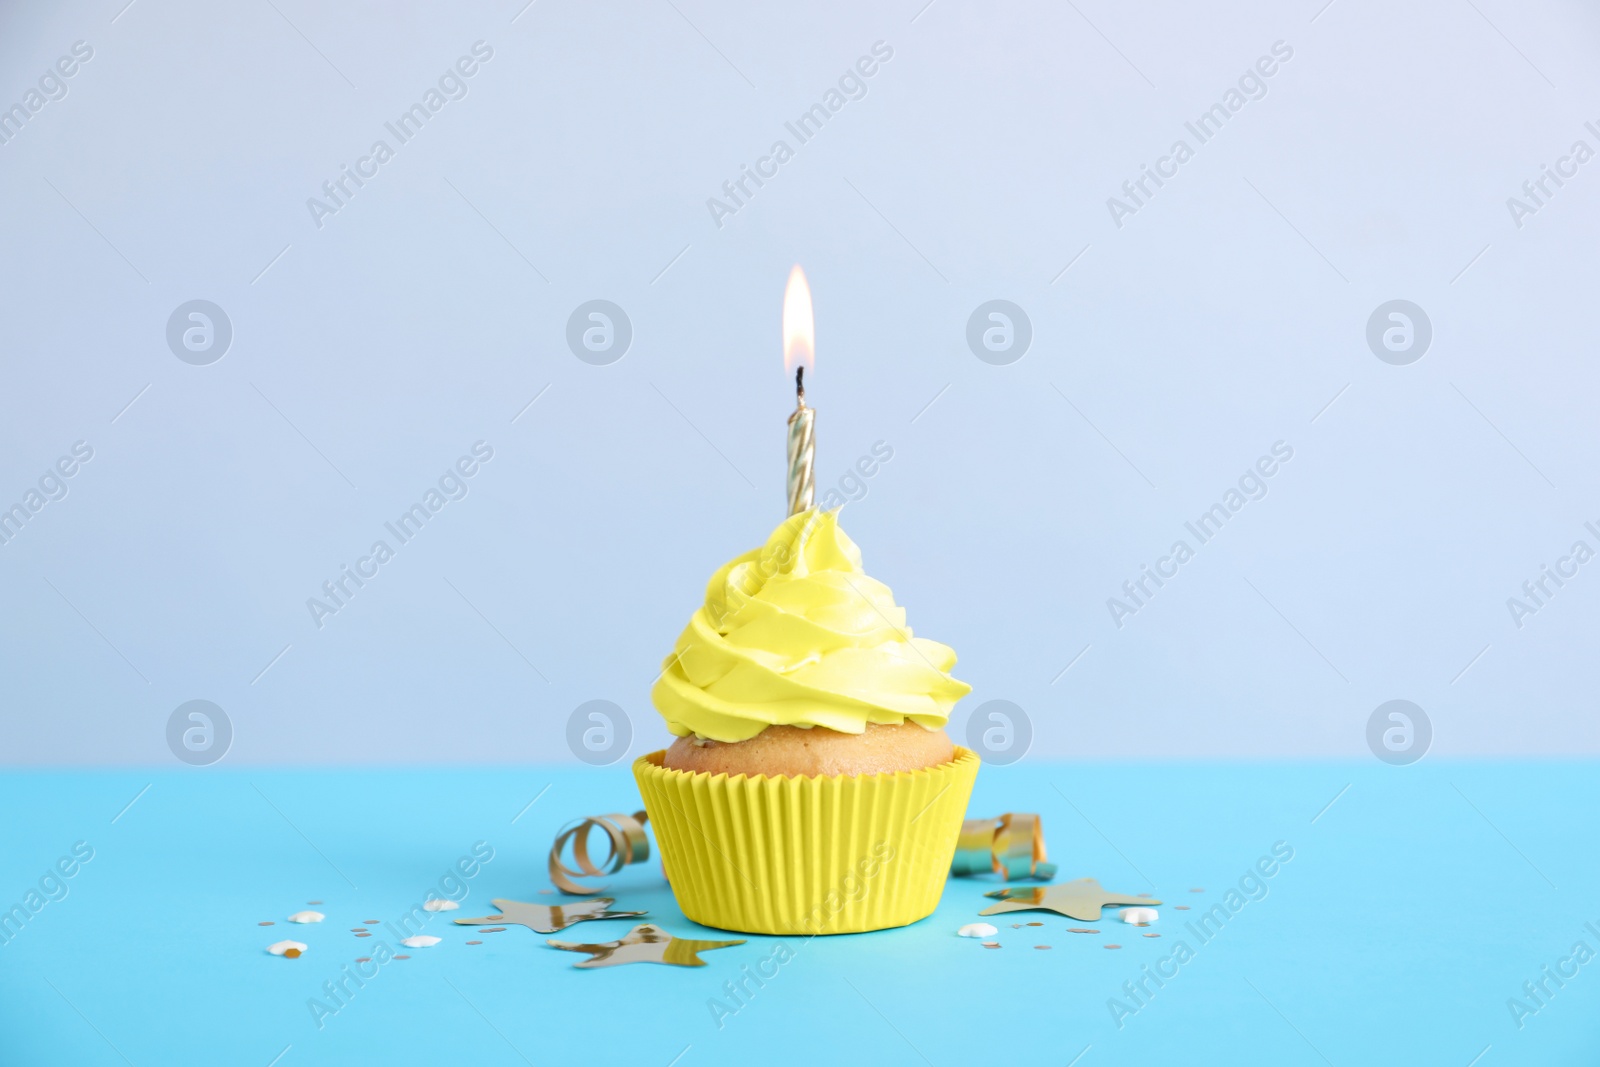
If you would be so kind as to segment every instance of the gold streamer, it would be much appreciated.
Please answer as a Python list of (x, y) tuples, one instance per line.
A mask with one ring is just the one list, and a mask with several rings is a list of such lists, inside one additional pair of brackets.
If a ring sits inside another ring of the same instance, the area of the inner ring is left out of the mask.
[(997, 818), (970, 819), (963, 822), (952, 866), (952, 875), (968, 876), (991, 872), (1000, 873), (1006, 881), (1029, 879), (1048, 881), (1056, 875), (1057, 865), (1048, 862), (1040, 815), (1029, 813), (1006, 813)]
[[(556, 838), (549, 855), (548, 869), (551, 882), (563, 892), (572, 895), (591, 895), (602, 891), (604, 886), (585, 887), (573, 882), (574, 878), (602, 877), (615, 874), (628, 865), (648, 861), (650, 854), (649, 842), (643, 828), (649, 817), (644, 810), (631, 815), (615, 814), (587, 817), (567, 826)], [(610, 850), (598, 866), (589, 857), (589, 831), (597, 827), (605, 831)], [(563, 854), (570, 840), (577, 869), (570, 868), (564, 863)]]

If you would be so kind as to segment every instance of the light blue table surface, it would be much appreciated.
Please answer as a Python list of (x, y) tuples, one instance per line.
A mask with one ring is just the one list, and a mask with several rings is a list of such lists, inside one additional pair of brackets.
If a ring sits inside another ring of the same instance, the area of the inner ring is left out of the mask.
[[(10, 1065), (621, 1064), (661, 1067), (718, 1063), (1099, 1064), (1597, 1064), (1600, 1056), (1600, 924), (1600, 866), (1594, 822), (1600, 790), (1594, 763), (1423, 763), (1402, 769), (1370, 764), (1025, 764), (981, 772), (970, 814), (1038, 811), (1063, 877), (1097, 876), (1108, 888), (1166, 900), (1152, 939), (1106, 915), (1096, 936), (1068, 933), (1078, 922), (1047, 913), (1004, 918), (1045, 924), (1016, 930), (1002, 920), (999, 951), (954, 934), (982, 908), (989, 879), (951, 880), (936, 915), (904, 930), (787, 942), (793, 956), (719, 1027), (709, 1003), (742, 968), (773, 957), (775, 938), (708, 953), (700, 970), (644, 965), (585, 971), (524, 928), (476, 935), (448, 919), (486, 913), (491, 896), (550, 902), (544, 856), (557, 829), (574, 816), (634, 809), (638, 797), (626, 764), (603, 769), (208, 770), (8, 773), (0, 781), (6, 821), (0, 904), (19, 902), (80, 841), (94, 856), (75, 870), (0, 949), (0, 1062)], [(379, 938), (356, 940), (351, 927), (404, 915), (480, 840), (495, 853), (469, 880), (462, 908), (428, 923), (444, 942), (383, 967), (319, 1028), (307, 1003)], [(609, 880), (617, 898), (674, 933), (721, 937), (682, 919), (653, 859)], [(1294, 854), (1206, 941), (1187, 927), (1282, 841)], [(1122, 988), (1177, 951), (1182, 941), (1191, 955), (1153, 995), (1134, 1002)], [(637, 919), (577, 925), (574, 940), (618, 937)], [(287, 936), (310, 945), (297, 961), (267, 956), (265, 945)], [(282, 921), (314, 899), (328, 921), (311, 927)], [(1113, 1018), (1112, 997), (1134, 1010)], [(1543, 981), (1535, 1002), (1524, 983)]]

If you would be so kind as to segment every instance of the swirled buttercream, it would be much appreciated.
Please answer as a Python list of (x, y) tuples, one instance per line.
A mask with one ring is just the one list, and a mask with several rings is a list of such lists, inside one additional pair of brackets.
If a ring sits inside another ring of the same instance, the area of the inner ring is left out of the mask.
[(652, 690), (652, 700), (673, 733), (729, 742), (748, 740), (769, 725), (823, 728), (860, 735), (868, 724), (900, 724), (908, 719), (930, 729), (943, 728), (953, 705), (971, 689), (948, 674), (957, 657), (949, 646), (913, 635), (889, 588), (863, 573), (859, 548), (838, 526), (838, 512), (813, 509), (792, 516), (776, 529), (764, 546), (723, 565), (709, 581), (704, 602), (684, 629)]

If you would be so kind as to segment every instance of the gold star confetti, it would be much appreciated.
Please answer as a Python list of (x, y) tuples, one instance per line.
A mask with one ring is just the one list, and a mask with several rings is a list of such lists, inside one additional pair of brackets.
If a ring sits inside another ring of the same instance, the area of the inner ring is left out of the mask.
[(697, 957), (699, 952), (745, 944), (745, 939), (719, 941), (678, 938), (651, 924), (643, 924), (636, 927), (620, 940), (591, 944), (572, 943), (547, 939), (547, 944), (562, 950), (586, 953), (591, 957), (576, 963), (577, 968), (592, 968), (637, 963), (657, 963), (688, 967), (706, 966), (705, 962)]
[(452, 919), (456, 924), (480, 926), (491, 924), (513, 924), (522, 925), (538, 933), (556, 933), (580, 921), (646, 915), (646, 911), (610, 911), (609, 906), (615, 902), (612, 898), (597, 897), (563, 906), (549, 906), (502, 899), (490, 900), (502, 913), (489, 916)]
[(1020, 887), (1000, 889), (984, 894), (991, 898), (999, 898), (1000, 902), (979, 913), (986, 916), (1026, 910), (1049, 910), (1084, 921), (1100, 920), (1102, 907), (1109, 905), (1144, 904), (1161, 904), (1161, 901), (1143, 897), (1134, 897), (1106, 892), (1095, 878), (1083, 878), (1075, 881), (1040, 887)]

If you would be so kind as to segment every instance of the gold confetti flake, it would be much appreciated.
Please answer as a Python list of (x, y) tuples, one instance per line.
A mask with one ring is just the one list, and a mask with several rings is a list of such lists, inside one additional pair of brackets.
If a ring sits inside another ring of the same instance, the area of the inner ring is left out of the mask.
[(990, 898), (999, 898), (999, 902), (979, 913), (986, 916), (1025, 910), (1048, 910), (1084, 921), (1098, 921), (1101, 917), (1102, 908), (1108, 905), (1139, 904), (1160, 904), (1162, 901), (1107, 892), (1093, 877), (1041, 887), (1000, 889), (984, 894)]
[(656, 963), (687, 967), (707, 966), (698, 956), (700, 952), (746, 944), (744, 939), (722, 941), (678, 938), (651, 924), (640, 924), (619, 940), (599, 943), (574, 943), (547, 939), (547, 944), (557, 949), (588, 954), (588, 958), (578, 962), (575, 966), (584, 969), (636, 963)]
[(567, 905), (547, 906), (497, 898), (490, 903), (501, 911), (497, 915), (452, 919), (455, 924), (485, 927), (489, 924), (503, 924), (493, 928), (502, 931), (506, 924), (518, 924), (540, 933), (555, 933), (584, 920), (643, 916), (645, 911), (612, 911), (609, 907), (615, 900), (605, 897), (594, 897)]

